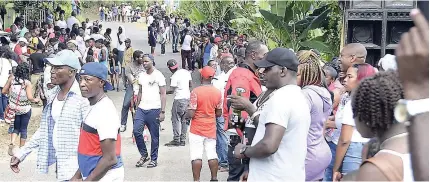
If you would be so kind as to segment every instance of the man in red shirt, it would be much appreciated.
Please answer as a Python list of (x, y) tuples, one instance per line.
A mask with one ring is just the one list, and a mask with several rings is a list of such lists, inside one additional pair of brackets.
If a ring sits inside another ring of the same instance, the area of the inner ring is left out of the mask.
[(18, 63), (22, 63), (22, 62), (27, 60), (24, 59), (28, 54), (22, 51), (22, 47), (25, 47), (28, 43), (27, 39), (25, 38), (19, 38), (18, 42), (19, 43), (15, 46), (14, 51), (17, 55), (18, 57)]
[[(256, 75), (256, 71), (257, 69), (254, 63), (264, 58), (264, 57), (268, 51), (268, 47), (259, 41), (250, 41), (245, 51), (245, 59), (243, 63), (238, 65), (238, 67), (234, 70), (232, 72), (229, 77), (225, 88), (223, 108), (223, 113), (225, 120), (225, 124), (224, 129), (226, 130), (232, 128), (231, 125), (229, 116), (232, 114), (232, 110), (230, 104), (227, 100), (227, 95), (236, 95), (236, 88), (241, 88), (245, 90), (245, 93), (242, 93), (242, 97), (249, 99), (253, 103), (262, 92), (261, 84), (259, 79)], [(229, 147), (228, 151), (229, 167), (229, 175), (227, 181), (239, 181), (241, 176), (247, 169), (248, 164), (242, 164), (240, 159), (235, 159), (233, 155), (234, 148), (238, 142), (233, 138), (231, 138)], [(251, 144), (256, 128), (251, 122), (247, 122), (245, 126), (246, 133), (247, 143)], [(247, 121), (248, 116), (246, 112), (243, 111), (241, 115), (242, 121), (243, 122)], [(231, 135), (231, 137), (235, 135)]]
[(222, 99), (220, 91), (216, 87), (212, 86), (211, 82), (215, 74), (215, 70), (211, 66), (206, 66), (201, 70), (202, 84), (203, 85), (196, 88), (191, 92), (190, 103), (188, 109), (188, 118), (192, 118), (189, 136), (190, 154), (192, 162), (192, 168), (194, 181), (200, 181), (200, 173), (202, 166), (202, 161), (203, 151), (205, 149), (211, 173), (211, 180), (217, 180), (218, 162), (216, 147), (216, 117), (220, 117), (222, 114)]

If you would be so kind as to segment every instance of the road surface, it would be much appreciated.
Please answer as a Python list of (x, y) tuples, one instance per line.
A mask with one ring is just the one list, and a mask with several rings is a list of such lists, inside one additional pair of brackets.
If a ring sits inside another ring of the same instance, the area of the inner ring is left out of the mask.
[[(164, 144), (172, 140), (173, 134), (172, 135), (171, 115), (170, 111), (172, 106), (173, 99), (172, 95), (167, 95), (166, 118), (162, 125), (165, 130), (160, 132), (160, 145), (159, 152), (158, 167), (150, 169), (145, 167), (137, 168), (134, 166), (140, 157), (136, 146), (132, 142), (131, 136), (132, 130), (132, 125), (131, 116), (129, 116), (128, 124), (126, 132), (121, 134), (122, 138), (122, 153), (125, 169), (125, 181), (192, 181), (191, 163), (189, 158), (189, 145), (181, 147), (165, 147)], [(13, 173), (9, 167), (9, 157), (0, 158), (0, 176), (2, 176), (2, 181), (25, 181), (23, 180), (51, 181), (55, 181), (55, 165), (51, 166), (49, 174), (39, 174), (35, 171), (36, 165), (36, 152), (29, 155), (24, 162), (20, 164), (21, 172), (17, 174)], [(147, 31), (144, 25), (135, 23), (103, 22), (103, 28), (112, 28), (113, 47), (115, 46), (117, 29), (119, 25), (124, 25), (126, 36), (130, 38), (132, 42), (132, 46), (136, 49), (142, 50), (146, 53), (150, 52), (150, 48), (147, 43)], [(171, 44), (166, 44), (166, 55), (160, 57), (160, 47), (156, 47), (156, 57), (155, 55), (156, 67), (165, 75), (167, 84), (169, 85), (171, 74), (166, 65), (168, 59), (175, 59), (180, 63), (180, 53), (173, 54)], [(118, 92), (112, 91), (107, 94), (115, 103), (119, 116), (121, 109), (124, 95), (123, 91)], [(203, 162), (203, 166), (201, 174), (201, 181), (210, 181), (210, 173), (207, 165), (207, 161), (204, 156)], [(198, 72), (193, 72), (194, 85), (198, 85), (200, 81)], [(221, 181), (226, 181), (228, 173), (218, 173), (218, 179)], [(150, 145), (147, 145), (148, 151), (150, 151)]]

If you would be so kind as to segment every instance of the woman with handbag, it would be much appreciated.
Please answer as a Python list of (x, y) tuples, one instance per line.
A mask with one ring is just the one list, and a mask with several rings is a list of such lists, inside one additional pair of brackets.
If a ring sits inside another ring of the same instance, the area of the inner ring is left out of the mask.
[(20, 134), (20, 148), (24, 145), (27, 138), (27, 128), (30, 120), (31, 114), (31, 102), (38, 103), (39, 99), (33, 97), (32, 84), (31, 86), (30, 78), (29, 65), (25, 62), (18, 65), (14, 74), (10, 76), (6, 84), (2, 90), (2, 94), (9, 94), (9, 104), (5, 111), (5, 121), (10, 124), (9, 133), (11, 133), (11, 140), (9, 146), (8, 154), (12, 156), (15, 147), (14, 144), (16, 139)]

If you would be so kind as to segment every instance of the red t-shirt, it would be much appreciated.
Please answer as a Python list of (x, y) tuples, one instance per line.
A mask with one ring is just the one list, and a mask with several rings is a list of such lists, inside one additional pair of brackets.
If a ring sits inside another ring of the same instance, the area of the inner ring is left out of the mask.
[(191, 121), (190, 132), (194, 134), (206, 137), (216, 139), (216, 118), (215, 109), (222, 109), (222, 99), (220, 91), (215, 87), (211, 85), (206, 85), (204, 86), (200, 86), (196, 88), (191, 92), (189, 109), (195, 110), (195, 114)]
[(20, 57), (23, 53), (22, 52), (22, 47), (18, 44), (17, 44), (14, 49), (14, 52), (17, 54), (18, 58), (18, 62), (20, 63), (22, 61)]

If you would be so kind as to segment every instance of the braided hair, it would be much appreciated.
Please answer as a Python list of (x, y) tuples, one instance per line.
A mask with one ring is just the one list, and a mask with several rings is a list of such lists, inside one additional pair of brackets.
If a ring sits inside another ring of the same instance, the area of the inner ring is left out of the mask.
[(399, 79), (398, 73), (391, 71), (377, 73), (377, 74), (372, 77), (366, 78), (361, 82), (353, 95), (352, 104), (353, 117), (358, 119), (359, 122), (366, 122), (366, 124), (371, 130), (375, 134), (380, 136), (394, 124), (395, 124), (394, 113), (394, 109), (398, 101), (403, 98), (403, 89)]
[(314, 85), (324, 87), (324, 79), (325, 81), (323, 70), (320, 66), (319, 61), (319, 57), (315, 52), (307, 50), (308, 51), (300, 51), (297, 53), (299, 64), (299, 70), (301, 77), (301, 86), (312, 85)]

